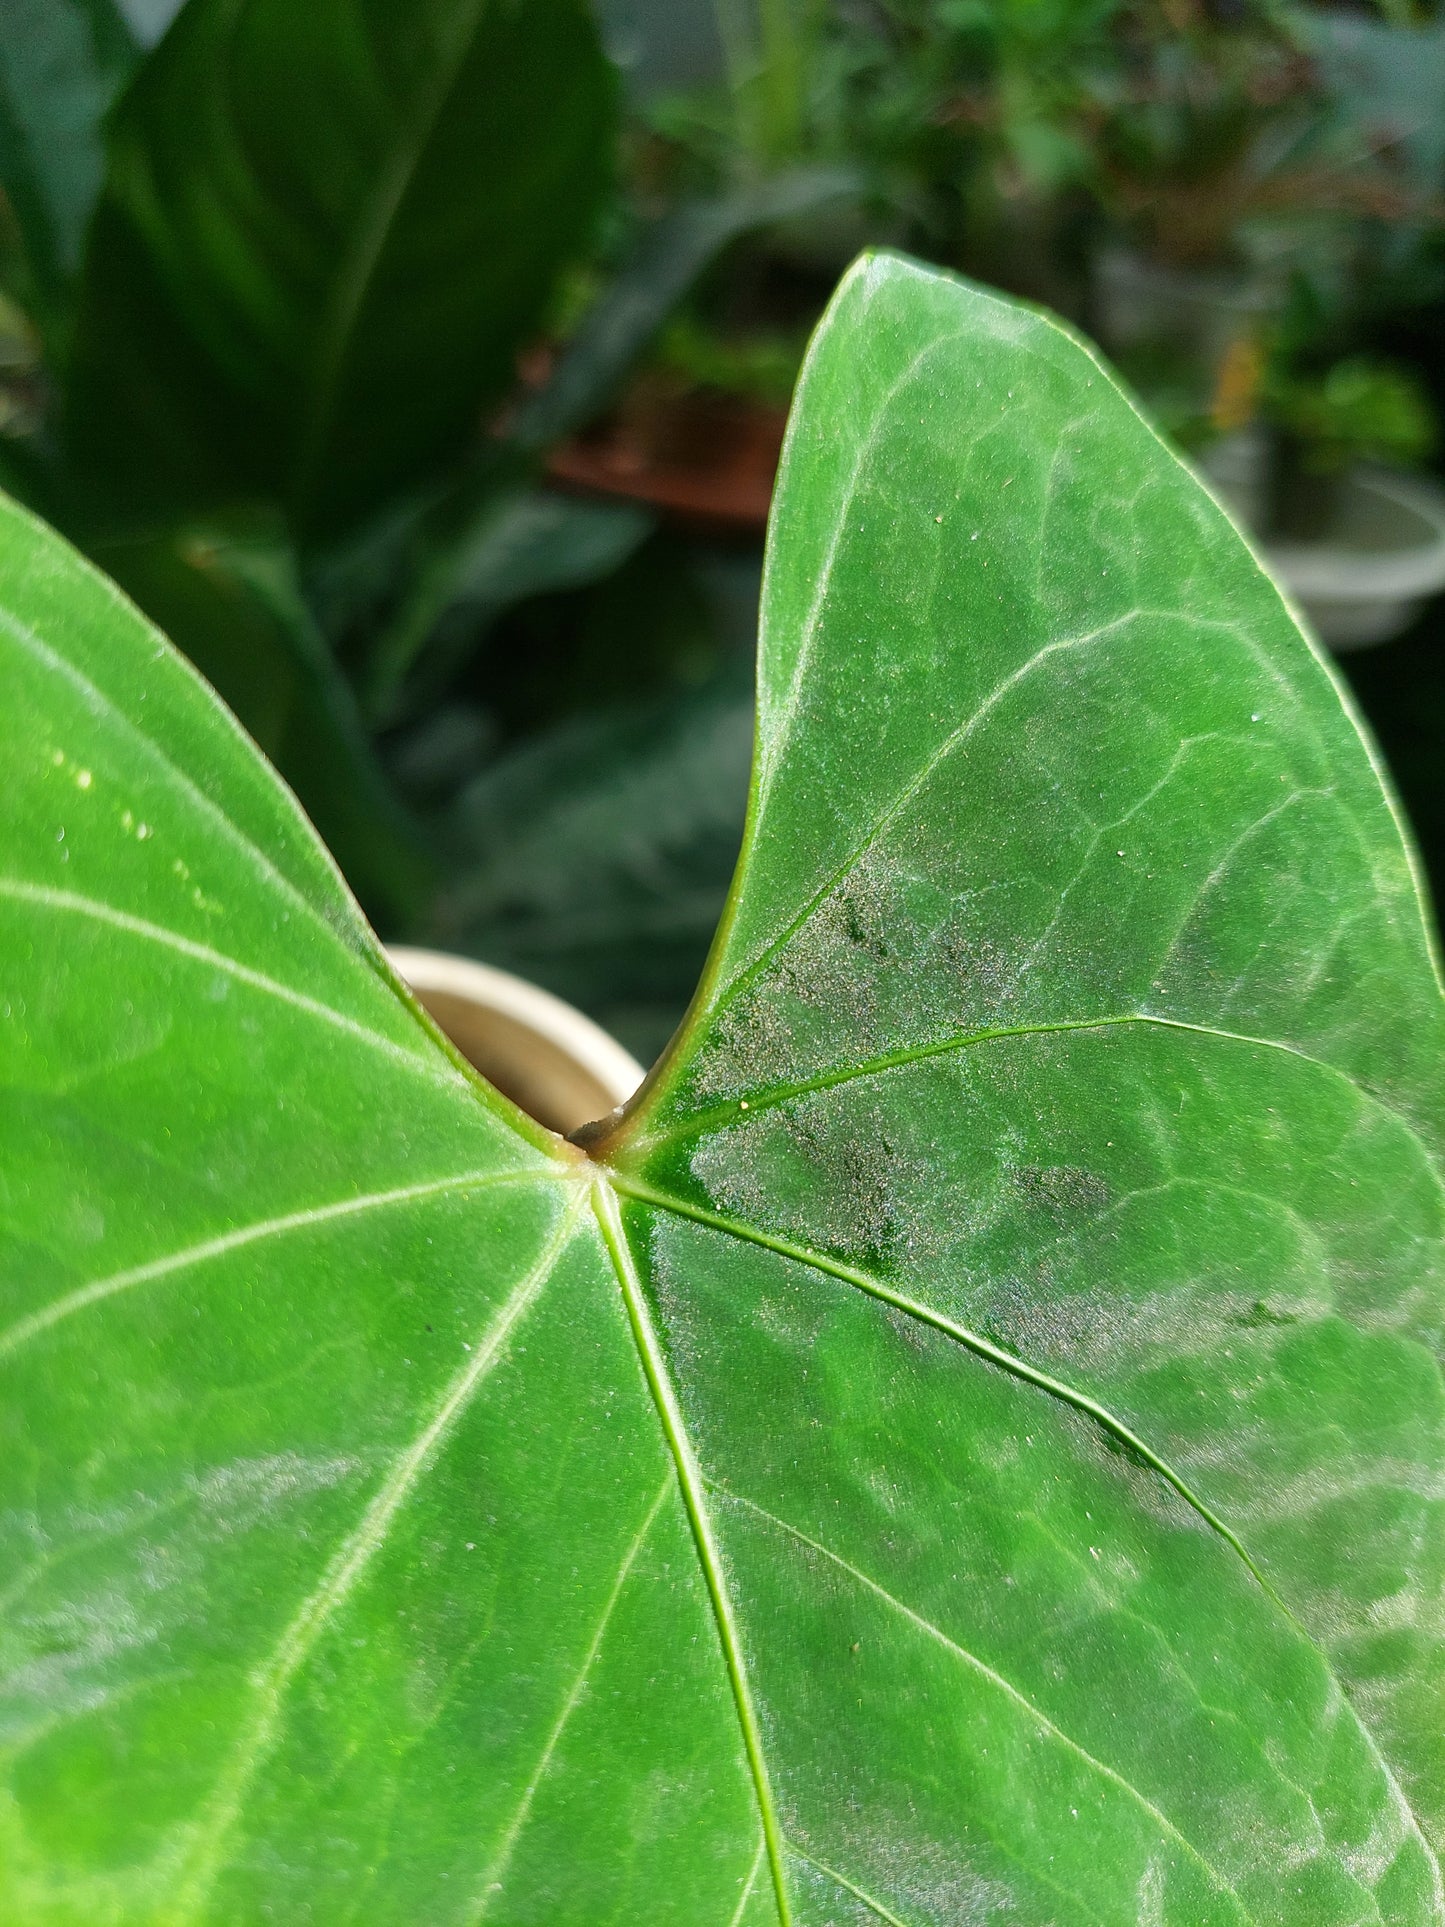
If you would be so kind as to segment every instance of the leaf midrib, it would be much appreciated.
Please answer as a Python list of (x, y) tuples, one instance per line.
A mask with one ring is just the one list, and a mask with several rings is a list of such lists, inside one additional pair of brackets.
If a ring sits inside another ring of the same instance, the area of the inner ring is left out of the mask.
[(662, 1347), (652, 1327), (645, 1291), (621, 1218), (614, 1186), (600, 1170), (592, 1192), (595, 1215), (623, 1297), (638, 1355), (672, 1459), (719, 1636), (757, 1806), (772, 1877), (780, 1927), (791, 1927), (792, 1917), (783, 1858), (783, 1838), (772, 1790), (761, 1730), (742, 1653), (740, 1637), (704, 1495), (704, 1479), (694, 1453)]
[(437, 64), (430, 86), (418, 89), (418, 97), (407, 105), (413, 120), (410, 136), (398, 141), (387, 166), (380, 170), (372, 193), (363, 204), (332, 290), (312, 361), (312, 379), (306, 396), (292, 484), (293, 507), (305, 515), (332, 426), (341, 376), (356, 322), (384, 254), (393, 223), (443, 109), (454, 88), (487, 0), (471, 0), (461, 10), (454, 42)]
[(942, 1334), (996, 1367), (1068, 1405), (1104, 1428), (1116, 1441), (1141, 1457), (1236, 1553), (1262, 1588), (1284, 1611), (1289, 1612), (1235, 1534), (1190, 1487), (1177, 1471), (1112, 1411), (1086, 1393), (1028, 1363), (977, 1332), (897, 1290), (866, 1271), (784, 1237), (673, 1196), (627, 1174), (610, 1173), (614, 1189), (644, 1204), (663, 1210), (818, 1271), (856, 1289)]

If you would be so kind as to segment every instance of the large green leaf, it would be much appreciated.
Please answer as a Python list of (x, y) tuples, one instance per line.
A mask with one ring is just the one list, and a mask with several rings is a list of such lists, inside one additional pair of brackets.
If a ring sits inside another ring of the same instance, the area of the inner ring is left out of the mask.
[(558, 268), (586, 236), (609, 176), (615, 86), (583, 0), (252, 0), (191, 0), (132, 86), (112, 131), (109, 173), (91, 242), (68, 410), (72, 445), (83, 463), (126, 500), (205, 502), (257, 491), (282, 497), (302, 530), (328, 529), (371, 508), (385, 493), (474, 436), (480, 410), (510, 384), (517, 344), (536, 324)]
[(549, 1138), (460, 1071), (400, 994), (296, 809), (193, 676), (107, 587), (18, 511), (0, 523), (5, 662), (4, 1070), (5, 1694), (0, 1916), (28, 1923), (634, 1923), (1308, 1927), (1443, 1919), (1440, 997), (1408, 856), (1376, 771), (1328, 675), (1229, 524), (1081, 347), (1052, 323), (936, 274), (882, 258), (848, 277), (805, 368), (770, 538), (753, 806), (731, 907), (689, 1023), (631, 1114), (580, 1151)]

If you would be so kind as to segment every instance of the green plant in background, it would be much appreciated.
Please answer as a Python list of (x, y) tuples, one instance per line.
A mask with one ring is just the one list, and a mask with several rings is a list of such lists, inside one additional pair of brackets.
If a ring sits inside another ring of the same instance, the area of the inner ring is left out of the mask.
[(1272, 436), (1273, 498), (1266, 525), (1269, 533), (1314, 540), (1329, 535), (1338, 519), (1341, 488), (1353, 467), (1368, 459), (1415, 467), (1433, 450), (1435, 434), (1433, 415), (1421, 383), (1407, 370), (1359, 356), (1339, 361), (1320, 375), (1281, 372), (1265, 377), (1259, 411)]
[(1071, 231), (1077, 224), (1076, 195), (1088, 177), (1090, 157), (1085, 110), (1100, 62), (1108, 60), (1116, 0), (886, 0), (875, 12), (855, 16), (849, 37), (855, 96), (847, 103), (846, 124), (865, 128), (879, 173), (903, 215), (913, 245), (1025, 291), (1065, 299), (1077, 263)]
[(829, 8), (828, 0), (714, 0), (714, 10), (727, 64), (735, 149), (745, 169), (763, 175), (800, 158), (810, 136), (817, 62), (823, 47)]
[[(1089, 162), (1087, 131), (1079, 116), (1089, 96), (1089, 69), (1108, 49), (1108, 30), (1119, 0), (1039, 5), (1038, 0), (880, 0), (874, 5), (749, 10), (733, 1), (718, 13), (729, 54), (729, 81), (723, 91), (665, 101), (653, 110), (653, 125), (676, 148), (685, 177), (715, 181), (753, 172), (770, 159), (847, 161), (859, 170), (865, 213), (852, 217), (943, 259), (1035, 291), (1059, 292), (1061, 230)], [(776, 96), (789, 104), (773, 115), (766, 141), (752, 132), (751, 102)]]
[[(1176, 305), (1243, 303), (1232, 325), (1256, 347), (1289, 268), (1339, 267), (1380, 232), (1438, 231), (1441, 181), (1431, 93), (1444, 43), (1438, 30), (1269, 4), (1040, 4), (1040, 0), (882, 0), (815, 10), (727, 8), (726, 44), (746, 43), (723, 90), (664, 103), (652, 113), (682, 178), (714, 181), (753, 176), (769, 154), (851, 161), (859, 170), (864, 208), (851, 222), (1063, 310), (1106, 331), (1165, 419), (1191, 437), (1207, 434), (1212, 394), (1231, 341), (1228, 317), (1189, 314), (1156, 341), (1111, 325), (1113, 310), (1159, 305), (1159, 290), (1131, 285), (1111, 302), (1100, 286), (1100, 257), (1123, 246), (1159, 273), (1202, 282), (1171, 291)], [(763, 149), (751, 135), (742, 76), (759, 88), (772, 79), (792, 103), (785, 146)], [(785, 48), (771, 54), (767, 21), (792, 23)], [(1378, 264), (1350, 261), (1355, 280), (1379, 288)], [(711, 318), (726, 333), (728, 288)], [(793, 238), (792, 254), (820, 244), (815, 235)], [(763, 250), (776, 268), (777, 236)]]
[(1319, 377), (1281, 375), (1266, 385), (1266, 404), (1272, 418), (1301, 444), (1301, 464), (1312, 474), (1338, 474), (1357, 459), (1377, 459), (1414, 467), (1432, 451), (1435, 425), (1418, 379), (1407, 370), (1357, 356), (1338, 362)]
[(68, 335), (87, 228), (105, 169), (101, 125), (116, 93), (135, 65), (139, 53), (128, 25), (110, 0), (18, 0), (8, 9), (0, 49), (0, 175), (19, 233), (7, 235), (7, 262), (24, 304), (44, 335), (58, 347)]
[[(344, 634), (325, 634), (307, 595), (307, 576), (325, 562), (319, 545), (454, 464), (487, 407), (511, 387), (514, 348), (540, 321), (555, 274), (586, 239), (606, 183), (613, 124), (612, 80), (584, 8), (572, 0), (478, 10), (439, 0), (422, 14), (341, 4), (307, 14), (253, 0), (241, 9), (195, 0), (136, 71), (109, 129), (107, 172), (66, 186), (65, 230), (88, 235), (46, 333), (55, 403), (39, 433), (15, 450), (26, 492), (106, 563), (178, 636), (295, 780), (365, 897), (393, 919), (416, 913), (426, 886), (426, 851), (394, 802), (358, 708)], [(83, 10), (50, 0), (34, 9), (33, 32), (48, 62), (27, 97), (33, 161), (67, 153), (58, 122), (74, 95), (91, 104), (94, 147), (105, 98), (71, 22)], [(29, 264), (58, 254), (59, 195), (22, 197), (14, 169), (7, 177)]]
[[(462, 794), (516, 748), (499, 729), (507, 670), (485, 661), (485, 643), (519, 602), (579, 594), (637, 557), (654, 532), (642, 509), (570, 500), (539, 484), (548, 449), (598, 411), (702, 268), (739, 233), (836, 196), (838, 175), (796, 172), (630, 224), (615, 200), (616, 84), (584, 0), (430, 0), (422, 7), (340, 0), (300, 11), (277, 0), (188, 0), (160, 44), (143, 56), (106, 0), (26, 0), (0, 48), (0, 166), (8, 199), (10, 334), (0, 477), (108, 569), (205, 672), (298, 791), (364, 903), (392, 936), (435, 934), (441, 902), (482, 901), (499, 853), (467, 838), (482, 816)], [(616, 675), (612, 702), (644, 701), (657, 731), (686, 727), (664, 699), (692, 704), (696, 650), (687, 635), (658, 635), (633, 652), (647, 673)], [(518, 391), (518, 353), (554, 322), (605, 227), (634, 237), (595, 289), (540, 389)], [(655, 1048), (678, 1016), (706, 945), (706, 927), (636, 1041)], [(741, 827), (742, 764), (714, 812)], [(552, 679), (565, 718), (578, 675), (563, 656)], [(505, 947), (504, 933), (472, 927), (473, 947)], [(729, 688), (722, 730), (745, 700)]]
[(1359, 152), (1341, 176), (1332, 171), (1320, 151), (1328, 121), (1327, 103), (1288, 10), (1254, 3), (1215, 18), (1212, 8), (1188, 3), (1168, 9), (1148, 4), (1121, 9), (1114, 58), (1093, 107), (1096, 115), (1094, 190), (1113, 218), (1132, 231), (1152, 258), (1182, 266), (1240, 266), (1247, 222), (1301, 210), (1322, 211), (1332, 190), (1350, 192), (1357, 187)]
[(683, 312), (672, 319), (657, 341), (656, 364), (692, 386), (746, 395), (785, 406), (792, 396), (807, 340), (778, 330), (729, 340), (706, 329), (693, 313)]
[(575, 1147), (543, 1133), (457, 1064), (407, 998), (293, 801), (207, 690), (109, 585), (24, 512), (0, 514), (5, 988), (3, 1052), (5, 1707), (0, 1912), (26, 1927), (258, 1921), (743, 1923), (1146, 1922), (1166, 1927), (1415, 1927), (1444, 1918), (1445, 1659), (1440, 1629), (1443, 997), (1411, 860), (1369, 750), (1328, 673), (1235, 531), (1082, 345), (1049, 320), (895, 256), (846, 278), (804, 367), (769, 540), (750, 822), (728, 908), (688, 1021), (635, 1105)]
[[(478, 417), (512, 389), (517, 344), (538, 326), (560, 266), (587, 241), (607, 180), (613, 128), (611, 79), (585, 8), (574, 0), (478, 8), (441, 0), (419, 11), (363, 14), (348, 0), (306, 12), (255, 0), (237, 17), (220, 5), (187, 6), (131, 86), (110, 130), (108, 176), (92, 223), (67, 384), (64, 436), (81, 480), (114, 501), (192, 511), (260, 496), (277, 501), (301, 542), (337, 533), (464, 449)], [(237, 145), (248, 163), (235, 179)]]

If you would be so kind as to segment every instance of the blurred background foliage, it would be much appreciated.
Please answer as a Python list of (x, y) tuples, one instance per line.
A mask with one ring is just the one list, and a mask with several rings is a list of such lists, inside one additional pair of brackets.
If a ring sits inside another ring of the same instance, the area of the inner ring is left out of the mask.
[[(1104, 343), (1163, 427), (1203, 466), (1261, 541), (1329, 545), (1372, 465), (1421, 472), (1438, 463), (1445, 382), (1445, 19), (1417, 0), (1285, 5), (1268, 0), (488, 0), (7, 0), (0, 75), (0, 483), (59, 526), (158, 621), (218, 688), (295, 788), (383, 936), (456, 948), (517, 970), (582, 1005), (645, 1058), (659, 1049), (690, 995), (725, 894), (745, 811), (761, 538), (789, 394), (813, 321), (859, 247), (892, 244), (1052, 306)], [(1392, 765), (1439, 889), (1445, 885), (1445, 653), (1440, 602), (1415, 595), (1403, 635), (1343, 663)]]

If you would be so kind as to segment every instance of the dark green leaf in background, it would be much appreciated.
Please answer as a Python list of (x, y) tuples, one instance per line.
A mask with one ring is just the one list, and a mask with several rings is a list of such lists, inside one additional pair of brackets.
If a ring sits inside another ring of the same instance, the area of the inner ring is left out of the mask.
[(409, 594), (375, 642), (367, 681), (371, 711), (381, 720), (391, 719), (408, 677), (407, 707), (423, 706), (447, 685), (498, 614), (527, 597), (588, 585), (611, 573), (636, 550), (654, 526), (652, 515), (637, 504), (574, 500), (551, 492), (501, 483), (481, 491), (475, 504), (453, 504), (448, 537), (433, 536)]
[(517, 403), (502, 439), (417, 518), (407, 589), (370, 648), (366, 684), (368, 714), (388, 720), (422, 706), (475, 647), (495, 616), (524, 598), (594, 581), (627, 558), (647, 531), (649, 519), (637, 504), (573, 501), (529, 488), (527, 471), (549, 446), (584, 427), (604, 410), (689, 288), (728, 247), (749, 232), (805, 216), (859, 191), (857, 174), (843, 167), (791, 169), (755, 187), (687, 204), (645, 226), (629, 256), (587, 309), (543, 385)]
[(327, 532), (374, 507), (388, 491), (461, 448), (511, 381), (518, 344), (537, 326), (558, 269), (586, 239), (608, 179), (616, 87), (583, 0), (379, 0), (361, 8), (345, 0), (298, 7), (285, 0), (192, 0), (147, 62), (113, 127), (109, 176), (89, 250), (67, 416), (74, 454), (129, 510), (141, 503), (197, 505), (259, 493), (279, 497), (301, 532)]
[(354, 693), (305, 605), (284, 534), (262, 516), (207, 523), (97, 542), (92, 554), (222, 693), (249, 733), (288, 779), (370, 914), (394, 928), (416, 916), (435, 881), (432, 858), (390, 789), (360, 716)]
[(1416, 1927), (1443, 1920), (1441, 999), (1409, 859), (1379, 777), (1337, 690), (1233, 529), (1083, 348), (1050, 321), (905, 262), (881, 258), (849, 275), (809, 356), (785, 453), (765, 586), (753, 803), (733, 899), (690, 1020), (636, 1107), (581, 1156), (462, 1073), (406, 1001), (292, 803), (197, 681), (109, 589), (18, 512), (0, 520), (4, 655), (0, 1217), (3, 1221), (0, 1915), (40, 1927), (264, 1922), (909, 1927)]
[(100, 188), (104, 161), (102, 124), (116, 93), (134, 65), (137, 51), (125, 22), (110, 0), (7, 0), (0, 28), (0, 180), (20, 226), (33, 306), (56, 347), (60, 345), (70, 289), (79, 268), (86, 230)]
[(837, 166), (789, 169), (760, 184), (711, 199), (686, 203), (651, 223), (619, 276), (587, 311), (546, 384), (519, 407), (509, 435), (516, 447), (534, 453), (582, 427), (613, 398), (618, 386), (699, 276), (729, 245), (752, 231), (816, 214), (821, 209), (861, 190), (857, 170)]
[(427, 939), (508, 968), (585, 1007), (645, 1063), (662, 1050), (695, 988), (738, 855), (754, 715), (751, 681), (742, 664), (725, 663), (702, 687), (674, 696), (574, 718), (506, 752), (465, 789), (455, 805), (453, 834), (465, 859), (430, 911)]

